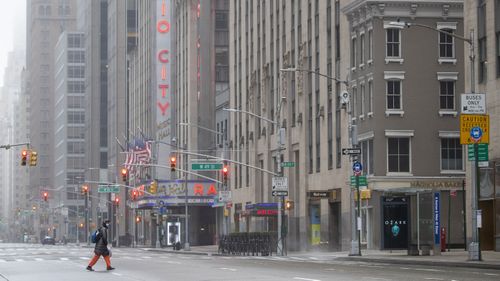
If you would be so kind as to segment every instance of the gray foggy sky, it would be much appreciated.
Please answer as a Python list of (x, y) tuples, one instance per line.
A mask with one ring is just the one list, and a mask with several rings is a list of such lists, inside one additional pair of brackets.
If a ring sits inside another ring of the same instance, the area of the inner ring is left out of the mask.
[(4, 85), (3, 84), (4, 72), (7, 62), (8, 53), (12, 51), (15, 48), (21, 48), (25, 49), (25, 38), (26, 0), (0, 0), (0, 34), (2, 34), (2, 39), (0, 42), (0, 86)]

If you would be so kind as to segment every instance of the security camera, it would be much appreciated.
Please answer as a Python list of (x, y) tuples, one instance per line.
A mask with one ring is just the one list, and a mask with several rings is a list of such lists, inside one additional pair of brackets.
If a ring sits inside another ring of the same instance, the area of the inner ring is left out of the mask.
[(342, 105), (345, 105), (349, 103), (349, 96), (350, 96), (348, 92), (347, 91), (343, 91), (342, 93), (341, 91), (340, 97)]

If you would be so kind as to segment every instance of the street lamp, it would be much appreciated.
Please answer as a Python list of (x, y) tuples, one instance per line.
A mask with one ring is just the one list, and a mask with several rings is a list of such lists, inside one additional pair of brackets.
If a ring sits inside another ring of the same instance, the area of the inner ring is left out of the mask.
[[(475, 188), (471, 188), (472, 214), (472, 240), (469, 246), (469, 260), (476, 261), (481, 261), (482, 259), (481, 255), (479, 229), (477, 224), (478, 220), (478, 205), (480, 193), (479, 169), (477, 152), (478, 150), (478, 144), (474, 143), (475, 163), (475, 168), (471, 170), (471, 180), (472, 184)], [(422, 24), (402, 21), (399, 20), (390, 22), (389, 26), (393, 28), (407, 28), (414, 26), (425, 28), (444, 34), (448, 35), (463, 41), (469, 44), (470, 75), (470, 90), (473, 95), (475, 92), (475, 56), (474, 33), (474, 29), (470, 29), (469, 38), (452, 33), (430, 26)], [(464, 233), (466, 233), (466, 224), (464, 219)], [(464, 217), (465, 215), (465, 207), (464, 209)]]
[[(357, 212), (352, 211), (351, 220), (351, 249), (350, 256), (361, 256), (361, 251), (360, 228), (358, 224), (361, 220), (360, 219), (360, 195), (359, 184), (356, 184), (357, 196)], [(351, 104), (349, 101), (349, 93), (345, 92), (345, 96), (343, 96), (343, 103), (347, 105), (348, 121), (349, 143), (350, 147), (357, 146), (357, 138), (356, 125), (353, 125), (351, 115), (352, 113), (351, 108)], [(284, 69), (280, 69), (280, 71), (285, 72), (304, 72), (313, 74), (344, 84), (348, 92), (349, 89), (349, 83), (348, 79), (344, 80), (339, 79), (319, 72), (307, 69), (293, 68), (288, 68)], [(355, 210), (354, 203), (353, 192), (350, 192), (351, 196), (350, 205), (351, 203), (351, 210)], [(353, 165), (357, 161), (357, 157), (355, 154), (352, 158)], [(357, 183), (360, 178), (356, 177)]]
[[(225, 153), (226, 151), (226, 142), (224, 139), (224, 128), (222, 132), (221, 132), (196, 124), (191, 123), (187, 122), (189, 123), (179, 123), (180, 126), (192, 126), (200, 129), (217, 135), (217, 136), (221, 136), (223, 145), (223, 149), (221, 157), (223, 159), (227, 158), (226, 157)], [(227, 224), (226, 219), (224, 216), (224, 212), (226, 207), (224, 207), (222, 220), (223, 224), (222, 229), (223, 227), (223, 234), (227, 234)], [(224, 191), (227, 191), (227, 184), (222, 184)], [(219, 188), (220, 191), (223, 188)]]
[[(276, 126), (278, 135), (277, 140), (278, 150), (278, 154), (276, 158), (277, 169), (276, 174), (281, 177), (281, 151), (284, 145), (284, 137), (285, 135), (284, 128), (280, 128), (280, 119), (281, 105), (287, 98), (282, 96), (280, 100), (277, 104), (276, 116), (277, 121), (272, 120), (248, 111), (232, 108), (223, 108), (222, 110), (230, 112), (247, 114), (254, 117), (268, 122)], [(281, 206), (284, 199), (282, 195), (278, 201), (278, 242), (277, 246), (279, 255), (283, 255), (283, 251), (282, 230), (282, 210)]]

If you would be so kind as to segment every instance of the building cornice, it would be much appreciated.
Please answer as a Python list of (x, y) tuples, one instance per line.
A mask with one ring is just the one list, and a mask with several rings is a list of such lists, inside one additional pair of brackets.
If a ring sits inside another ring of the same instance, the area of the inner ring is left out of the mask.
[(366, 0), (357, 0), (348, 4), (341, 9), (353, 26), (355, 26), (374, 17), (384, 18), (385, 17), (408, 17), (412, 19), (419, 17), (440, 17), (444, 19), (451, 18), (463, 18), (463, 0), (446, 1), (442, 0), (415, 0), (411, 1), (393, 0), (380, 1)]

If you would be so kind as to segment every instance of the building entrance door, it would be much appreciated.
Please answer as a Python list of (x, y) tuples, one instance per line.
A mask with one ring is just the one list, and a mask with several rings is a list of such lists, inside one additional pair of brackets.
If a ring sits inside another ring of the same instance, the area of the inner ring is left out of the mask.
[(481, 250), (494, 250), (494, 217), (493, 200), (484, 200), (479, 202), (479, 209), (482, 210), (482, 227), (480, 230), (480, 242)]
[(340, 232), (341, 210), (341, 204), (340, 202), (336, 202), (334, 203), (330, 203), (330, 209), (329, 240), (329, 248), (330, 250), (339, 251), (341, 250), (340, 240), (340, 236), (341, 230)]

